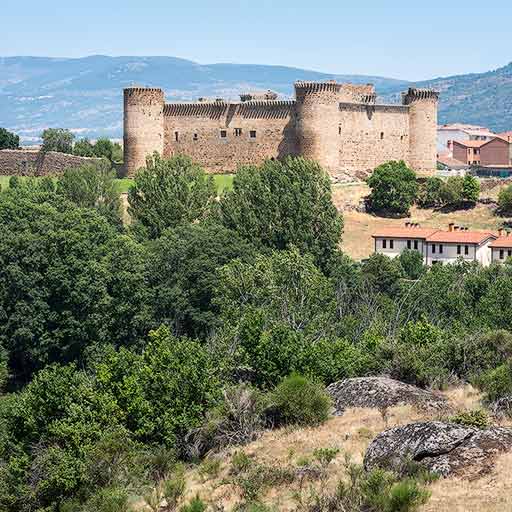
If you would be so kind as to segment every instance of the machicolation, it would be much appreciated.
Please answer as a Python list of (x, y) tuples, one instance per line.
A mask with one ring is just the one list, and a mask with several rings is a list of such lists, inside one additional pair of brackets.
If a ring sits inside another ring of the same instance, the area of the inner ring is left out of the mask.
[(280, 100), (275, 92), (269, 91), (241, 94), (239, 102), (217, 99), (201, 98), (195, 103), (165, 103), (162, 89), (137, 87), (124, 89), (124, 131), (125, 171), (129, 176), (145, 164), (146, 157), (156, 151), (166, 157), (176, 154), (186, 154), (211, 172), (234, 172), (240, 165), (257, 164), (268, 158), (282, 158), (288, 155), (299, 155), (318, 161), (334, 179), (351, 180), (363, 177), (381, 163), (390, 160), (405, 160), (413, 169), (422, 174), (434, 172), (436, 167), (436, 137), (438, 93), (432, 90), (411, 88), (402, 95), (402, 104), (378, 104), (374, 85), (341, 84), (334, 81), (317, 82), (299, 81), (295, 84), (295, 100)]

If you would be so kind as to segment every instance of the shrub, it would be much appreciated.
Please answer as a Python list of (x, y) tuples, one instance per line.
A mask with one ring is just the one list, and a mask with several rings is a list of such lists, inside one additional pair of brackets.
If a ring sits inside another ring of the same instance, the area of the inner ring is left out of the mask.
[(192, 499), (189, 503), (185, 505), (180, 508), (180, 512), (202, 512), (206, 511), (207, 507), (207, 506), (197, 495), (196, 497)]
[(507, 362), (494, 369), (484, 372), (475, 382), (476, 384), (485, 394), (486, 401), (493, 402), (508, 395), (512, 394), (512, 364)]
[(367, 183), (371, 189), (371, 193), (368, 199), (370, 208), (374, 211), (391, 213), (401, 215), (406, 215), (416, 198), (418, 190), (415, 173), (406, 165), (404, 161), (390, 161), (379, 166), (374, 170), (371, 176), (367, 179)]
[(449, 418), (450, 422), (458, 424), (465, 426), (474, 427), (481, 429), (487, 428), (490, 424), (489, 417), (485, 410), (477, 409), (475, 410), (465, 411), (461, 411), (455, 415)]
[(297, 374), (293, 374), (282, 381), (275, 389), (272, 394), (273, 405), (276, 409), (278, 418), (282, 424), (311, 426), (320, 424), (327, 420), (331, 406), (331, 401), (323, 386)]

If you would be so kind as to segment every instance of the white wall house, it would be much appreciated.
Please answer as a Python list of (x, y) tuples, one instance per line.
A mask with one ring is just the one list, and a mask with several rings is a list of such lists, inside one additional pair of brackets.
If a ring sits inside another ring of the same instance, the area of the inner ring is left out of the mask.
[(491, 262), (505, 262), (507, 259), (512, 257), (512, 235), (503, 235), (490, 243), (491, 255)]
[(493, 259), (491, 244), (499, 237), (491, 232), (472, 231), (450, 224), (447, 231), (423, 228), (416, 224), (407, 222), (404, 228), (385, 228), (373, 234), (375, 248), (375, 252), (392, 257), (397, 257), (406, 249), (418, 250), (423, 257), (424, 262), (428, 265), (449, 263), (453, 263), (460, 259), (468, 261), (476, 261), (485, 266), (489, 265)]

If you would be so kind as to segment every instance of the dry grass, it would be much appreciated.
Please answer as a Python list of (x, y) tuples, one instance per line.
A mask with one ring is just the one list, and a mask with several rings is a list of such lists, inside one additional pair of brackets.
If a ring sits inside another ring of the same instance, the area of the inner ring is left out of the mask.
[[(333, 187), (333, 200), (337, 207), (343, 211), (345, 225), (344, 230), (342, 247), (344, 251), (354, 259), (359, 260), (370, 256), (374, 250), (374, 243), (371, 237), (372, 232), (383, 227), (402, 226), (407, 219), (390, 219), (356, 211), (352, 208), (347, 209), (347, 205), (356, 206), (364, 196), (369, 193), (368, 187), (362, 183), (355, 185), (337, 185)], [(442, 229), (446, 229), (450, 222), (466, 226), (474, 230), (495, 230), (502, 226), (504, 220), (494, 215), (493, 211), (489, 206), (479, 205), (472, 209), (445, 213), (429, 209), (420, 209), (415, 207), (411, 209), (410, 221), (419, 222), (422, 226)], [(483, 194), (487, 197), (497, 197), (500, 187), (496, 187)]]

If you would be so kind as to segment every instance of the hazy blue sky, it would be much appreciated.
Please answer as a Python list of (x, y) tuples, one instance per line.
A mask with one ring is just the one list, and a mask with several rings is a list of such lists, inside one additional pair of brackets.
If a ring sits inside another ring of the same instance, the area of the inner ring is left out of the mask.
[(505, 65), (512, 60), (511, 32), (512, 22), (512, 2), (505, 0), (482, 1), (396, 0), (381, 1), (367, 0), (345, 2), (341, 0), (242, 0), (236, 1), (216, 0), (85, 0), (77, 3), (69, 0), (2, 0), (0, 11), (0, 56), (33, 55), (78, 57), (93, 54), (122, 55), (164, 55), (182, 57), (202, 63), (224, 62), (278, 64), (300, 67), (334, 73), (351, 73), (380, 75), (415, 80), (444, 75), (484, 71)]

